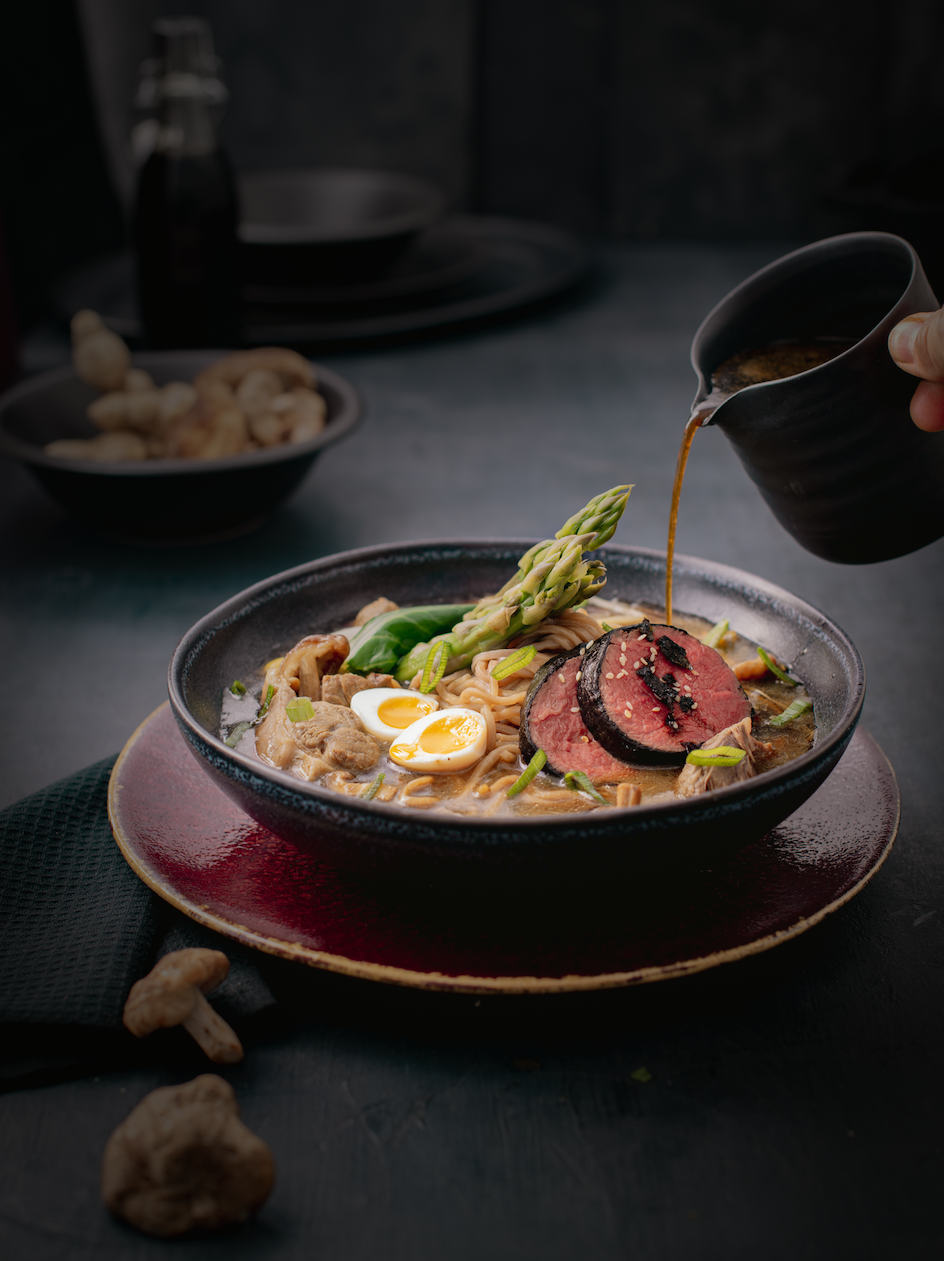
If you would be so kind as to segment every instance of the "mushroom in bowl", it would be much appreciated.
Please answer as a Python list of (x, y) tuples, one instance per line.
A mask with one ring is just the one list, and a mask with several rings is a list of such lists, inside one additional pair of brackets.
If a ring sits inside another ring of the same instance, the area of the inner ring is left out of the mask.
[[(570, 792), (575, 807), (551, 812), (501, 807), (490, 814), (453, 808), (415, 809), (371, 791), (373, 767), (360, 772), (363, 783), (313, 780), (257, 750), (254, 740), (227, 737), (222, 704), (235, 680), (256, 680), (261, 694), (260, 666), (268, 665), (272, 700), (285, 678), (285, 661), (296, 678), (301, 667), (291, 654), (309, 636), (350, 630), (359, 610), (379, 596), (405, 608), (473, 607), (484, 593), (500, 591), (529, 543), (521, 541), (458, 542), (403, 543), (359, 550), (316, 561), (259, 583), (208, 614), (184, 636), (170, 664), (169, 687), (174, 716), (193, 754), (213, 780), (252, 817), (281, 837), (362, 874), (412, 880), (435, 873), (458, 879), (479, 871), (498, 878), (510, 875), (603, 879), (655, 869), (702, 866), (755, 840), (795, 811), (829, 774), (852, 736), (864, 697), (864, 670), (855, 648), (842, 631), (822, 613), (771, 584), (726, 567), (684, 558), (677, 560), (678, 607), (710, 624), (726, 618), (751, 643), (761, 644), (804, 685), (816, 714), (815, 737), (789, 760), (772, 762), (758, 774), (685, 797), (667, 789), (632, 805), (640, 796), (597, 787), (598, 802), (588, 791)], [(665, 570), (664, 555), (649, 550), (610, 546), (601, 553), (608, 575), (606, 598), (616, 605), (658, 607)], [(525, 771), (527, 744), (515, 740), (504, 778), (518, 781)], [(546, 788), (563, 794), (587, 786), (574, 772)], [(395, 667), (410, 691), (411, 662)], [(307, 750), (315, 759), (329, 760), (325, 743)], [(307, 730), (314, 722), (303, 705), (300, 724)]]
[[(356, 392), (346, 380), (287, 351), (273, 350), (263, 362), (257, 350), (229, 355), (221, 350), (148, 352), (125, 357), (114, 374), (108, 361), (57, 369), (22, 382), (0, 397), (0, 454), (22, 461), (59, 504), (87, 524), (127, 539), (184, 540), (218, 537), (253, 527), (296, 489), (322, 450), (347, 435), (356, 426), (362, 409)], [(260, 401), (247, 396), (260, 384), (268, 394), (249, 428), (244, 414)], [(233, 440), (234, 429), (261, 434), (248, 447)], [(318, 410), (317, 423), (305, 426), (301, 410)], [(278, 375), (284, 357), (292, 356), (291, 375)], [(100, 331), (76, 344), (77, 355), (84, 343), (104, 340)], [(225, 374), (234, 363), (242, 374), (231, 383)], [(156, 458), (148, 449), (156, 440), (162, 445)], [(287, 441), (280, 439), (290, 421), (294, 428)], [(166, 435), (155, 435), (154, 428), (166, 421)], [(199, 398), (190, 382), (207, 386)], [(270, 442), (266, 427), (279, 435)]]

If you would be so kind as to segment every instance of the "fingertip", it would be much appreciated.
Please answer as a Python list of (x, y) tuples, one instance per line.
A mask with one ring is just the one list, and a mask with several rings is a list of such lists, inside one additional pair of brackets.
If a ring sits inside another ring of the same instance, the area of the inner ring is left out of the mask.
[(944, 383), (940, 383), (924, 381), (919, 384), (913, 396), (910, 408), (911, 417), (917, 427), (927, 432), (939, 432), (944, 430)]
[(888, 347), (890, 355), (898, 365), (908, 369), (915, 361), (915, 342), (918, 334), (928, 316), (924, 314), (912, 314), (893, 327), (888, 337)]

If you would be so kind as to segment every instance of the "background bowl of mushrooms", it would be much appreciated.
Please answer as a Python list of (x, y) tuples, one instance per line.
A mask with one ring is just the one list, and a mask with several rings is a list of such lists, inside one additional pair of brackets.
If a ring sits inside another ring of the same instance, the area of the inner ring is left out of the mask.
[(73, 366), (42, 374), (18, 385), (0, 397), (0, 454), (23, 461), (58, 503), (84, 522), (118, 537), (156, 541), (196, 541), (240, 532), (260, 522), (297, 487), (322, 449), (350, 433), (360, 419), (361, 405), (355, 390), (343, 378), (287, 349), (161, 351), (131, 355), (122, 339), (105, 328), (95, 312), (83, 311), (73, 318)]

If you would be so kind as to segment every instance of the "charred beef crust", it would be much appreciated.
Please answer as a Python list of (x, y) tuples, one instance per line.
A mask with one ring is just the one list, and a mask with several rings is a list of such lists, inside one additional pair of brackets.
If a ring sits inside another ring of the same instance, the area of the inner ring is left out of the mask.
[(569, 771), (579, 771), (588, 775), (592, 782), (618, 782), (633, 778), (633, 769), (626, 763), (612, 757), (589, 733), (580, 715), (576, 692), (584, 657), (580, 645), (575, 650), (560, 654), (537, 672), (525, 700), (519, 738), (519, 750), (528, 762), (538, 748), (542, 749), (548, 760), (545, 770), (552, 775), (562, 776)]
[[(693, 703), (690, 697), (677, 693), (675, 673), (667, 671), (660, 677), (656, 675), (650, 653), (654, 649), (656, 654), (678, 670), (691, 670), (691, 664), (684, 648), (665, 635), (652, 632), (670, 630), (703, 649), (697, 640), (675, 627), (652, 627), (646, 619), (637, 626), (621, 628), (607, 633), (587, 648), (577, 689), (577, 699), (584, 725), (597, 742), (612, 756), (628, 763), (658, 767), (682, 766), (691, 748), (699, 747), (709, 732), (704, 732), (698, 740), (681, 741), (677, 749), (654, 747), (631, 737), (608, 710), (603, 694), (604, 663), (612, 640), (629, 639), (632, 651), (627, 653), (626, 673), (632, 673), (643, 685), (652, 701), (665, 707), (664, 729), (674, 737), (678, 732), (683, 719), (692, 713)], [(744, 689), (737, 688), (744, 702), (744, 715), (751, 713)], [(644, 644), (639, 644), (641, 659), (633, 660), (639, 636), (644, 636)]]
[[(580, 647), (558, 655), (540, 667), (533, 677), (521, 710), (519, 732), (519, 749), (523, 760), (527, 764), (535, 754), (540, 746), (533, 741), (531, 734), (530, 714), (534, 701), (544, 685), (554, 673), (559, 671), (568, 660), (580, 654)], [(566, 773), (566, 768), (561, 769), (552, 765), (549, 757), (543, 771), (549, 774), (561, 776)]]

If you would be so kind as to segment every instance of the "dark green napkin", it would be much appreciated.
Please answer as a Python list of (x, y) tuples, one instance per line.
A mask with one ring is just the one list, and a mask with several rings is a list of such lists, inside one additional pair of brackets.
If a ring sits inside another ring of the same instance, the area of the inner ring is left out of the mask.
[[(164, 904), (132, 873), (114, 840), (107, 816), (107, 782), (116, 759), (112, 756), (0, 811), (0, 1035), (3, 1057), (9, 1061), (25, 1043), (38, 1047), (90, 1044), (90, 1035), (108, 1035), (114, 1053), (133, 1054), (137, 1043), (120, 1024), (124, 1003), (132, 984), (168, 951), (192, 945), (224, 950), (231, 961), (230, 975), (211, 995), (212, 1004), (233, 1024), (274, 1005), (275, 1000), (251, 953), (199, 925)], [(43, 1027), (56, 1028), (56, 1037), (43, 1036)], [(64, 1040), (63, 1028), (75, 1031)]]

